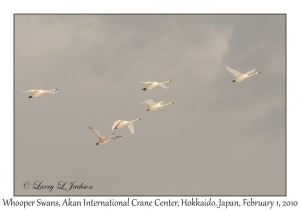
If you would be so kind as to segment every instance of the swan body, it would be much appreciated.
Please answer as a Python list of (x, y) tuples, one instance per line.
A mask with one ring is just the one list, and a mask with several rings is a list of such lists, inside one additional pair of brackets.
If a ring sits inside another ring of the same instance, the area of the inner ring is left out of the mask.
[(96, 135), (99, 139), (99, 142), (95, 144), (97, 145), (102, 144), (104, 144), (114, 139), (120, 138), (122, 136), (118, 136), (114, 137), (112, 136), (116, 133), (111, 134), (110, 136), (106, 137), (104, 135), (103, 136), (101, 132), (97, 130), (92, 128), (93, 127), (88, 127), (92, 132), (96, 134)]
[(236, 79), (231, 82), (240, 82), (250, 77), (260, 73), (261, 72), (257, 72), (253, 73), (255, 70), (254, 68), (253, 70), (246, 72), (248, 73), (243, 74), (239, 72), (236, 70), (229, 68), (231, 67), (226, 66), (226, 69), (236, 77)]
[(139, 83), (147, 84), (147, 86), (141, 90), (147, 91), (145, 90), (150, 90), (156, 88), (157, 86), (161, 87), (165, 89), (166, 89), (170, 88), (166, 86), (163, 84), (171, 82), (171, 80), (167, 80), (169, 81), (161, 82), (154, 82), (150, 81), (146, 82), (141, 82)]
[(174, 104), (174, 102), (170, 102), (166, 104), (162, 104), (165, 102), (163, 101), (156, 103), (152, 100), (154, 99), (150, 99), (150, 100), (145, 101), (140, 104), (140, 105), (144, 103), (147, 103), (149, 105), (149, 109), (148, 107), (147, 111), (151, 111), (159, 109), (162, 109), (162, 107), (172, 104)]
[(128, 126), (129, 130), (130, 130), (131, 134), (134, 134), (134, 127), (133, 122), (140, 120), (142, 119), (139, 118), (131, 121), (128, 121), (118, 120), (113, 123), (112, 130), (120, 128), (127, 126)]
[(32, 92), (31, 96), (27, 97), (30, 98), (35, 98), (40, 96), (46, 93), (50, 93), (54, 94), (57, 93), (57, 88), (55, 88), (51, 90), (36, 90), (36, 89), (24, 91), (23, 89), (21, 92)]

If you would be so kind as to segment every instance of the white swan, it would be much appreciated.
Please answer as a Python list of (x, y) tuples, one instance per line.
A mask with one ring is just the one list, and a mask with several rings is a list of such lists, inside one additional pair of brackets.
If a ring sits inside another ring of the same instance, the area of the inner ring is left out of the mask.
[(31, 96), (27, 97), (30, 98), (35, 98), (40, 96), (46, 93), (50, 93), (54, 94), (58, 92), (56, 91), (59, 89), (55, 88), (51, 90), (38, 90), (32, 89), (34, 90), (29, 90), (25, 91), (23, 90), (20, 92), (32, 92)]
[(100, 131), (97, 130), (92, 128), (93, 127), (87, 127), (93, 132), (94, 132), (99, 139), (99, 142), (95, 144), (97, 145), (102, 144), (104, 144), (114, 139), (119, 138), (122, 136), (118, 136), (114, 137), (112, 136), (116, 133), (114, 133), (107, 137), (103, 136)]
[[(226, 66), (226, 69), (236, 77), (236, 79), (231, 82), (240, 82), (250, 77), (260, 73), (261, 72), (258, 72), (253, 73), (255, 70), (256, 69), (254, 69), (250, 71), (245, 74), (243, 74), (239, 72), (236, 70), (229, 68), (231, 67)], [(252, 72), (253, 74), (251, 74)]]
[(133, 122), (140, 120), (142, 119), (139, 118), (131, 121), (126, 121), (118, 120), (113, 123), (112, 130), (124, 127), (124, 126), (128, 126), (129, 130), (130, 130), (131, 134), (134, 134), (134, 127)]
[(168, 83), (172, 81), (170, 80), (163, 82), (158, 83), (160, 82), (154, 82), (150, 81), (146, 82), (141, 82), (139, 83), (147, 84), (146, 88), (141, 89), (145, 91), (147, 90), (150, 90), (158, 86), (159, 86), (165, 89), (167, 89), (170, 87), (165, 86), (164, 83)]
[(148, 111), (152, 110), (151, 111), (159, 109), (162, 109), (162, 107), (167, 105), (174, 104), (174, 102), (170, 102), (166, 104), (162, 104), (164, 103), (163, 101), (156, 103), (152, 100), (154, 99), (150, 99), (150, 100), (145, 101), (140, 104), (140, 105), (144, 103), (147, 103), (149, 105), (149, 109), (146, 110)]

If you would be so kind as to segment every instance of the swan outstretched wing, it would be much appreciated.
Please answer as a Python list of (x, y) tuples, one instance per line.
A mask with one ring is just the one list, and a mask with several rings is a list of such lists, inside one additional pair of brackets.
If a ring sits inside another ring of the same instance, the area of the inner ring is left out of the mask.
[(20, 92), (31, 92), (36, 93), (34, 92), (39, 92), (39, 90), (34, 89), (32, 90), (26, 90), (28, 91), (23, 90)]
[(254, 72), (256, 70), (254, 69), (252, 70), (247, 72), (246, 74), (248, 75)]
[(97, 130), (92, 128), (93, 127), (88, 127), (89, 129), (97, 135), (97, 137), (101, 139), (101, 140), (106, 138), (106, 137), (102, 135), (100, 131)]
[(236, 77), (242, 76), (242, 74), (236, 70), (233, 69), (227, 66), (226, 65), (226, 69)]
[(166, 89), (170, 88), (168, 87), (163, 84), (159, 84), (157, 85), (165, 89)]
[(153, 100), (154, 99), (150, 99), (150, 100), (145, 101), (140, 104), (141, 106), (141, 104), (146, 103), (151, 107), (156, 104)]
[(131, 124), (128, 124), (128, 127), (132, 135), (133, 133), (134, 135), (134, 127), (133, 123), (129, 123)]
[(118, 120), (114, 122), (112, 128), (112, 132), (114, 129), (118, 124), (121, 120)]

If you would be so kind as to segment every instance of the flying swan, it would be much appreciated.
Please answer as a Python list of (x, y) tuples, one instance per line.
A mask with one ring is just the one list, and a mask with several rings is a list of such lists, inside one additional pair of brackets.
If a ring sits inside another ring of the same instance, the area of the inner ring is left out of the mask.
[(30, 98), (35, 98), (40, 96), (46, 93), (50, 93), (54, 94), (58, 92), (56, 91), (59, 89), (55, 88), (51, 90), (38, 90), (32, 89), (34, 90), (29, 90), (25, 91), (23, 90), (20, 92), (32, 92), (31, 96), (27, 97)]
[(124, 127), (124, 126), (128, 126), (129, 130), (130, 130), (131, 134), (134, 134), (134, 127), (133, 122), (140, 120), (142, 119), (139, 118), (131, 121), (126, 121), (118, 120), (113, 123), (112, 130)]
[(119, 138), (122, 136), (118, 136), (114, 137), (112, 136), (116, 133), (114, 133), (107, 137), (103, 136), (100, 131), (97, 130), (92, 128), (93, 127), (87, 127), (94, 133), (95, 133), (98, 138), (99, 138), (99, 142), (97, 143), (96, 144), (96, 145), (103, 144), (104, 144), (114, 139)]
[(163, 82), (158, 83), (160, 82), (154, 82), (150, 81), (146, 82), (138, 82), (140, 83), (147, 84), (146, 88), (141, 89), (144, 90), (144, 91), (153, 89), (158, 86), (164, 88), (164, 89), (168, 89), (170, 87), (165, 86), (164, 83), (168, 83), (172, 81), (170, 80)]
[[(236, 77), (236, 79), (231, 82), (240, 82), (250, 77), (260, 73), (261, 72), (258, 72), (253, 73), (255, 70), (256, 69), (254, 69), (250, 71), (245, 74), (243, 74), (239, 72), (236, 70), (229, 68), (231, 67), (226, 66), (226, 69)], [(251, 74), (252, 72), (253, 74)]]
[(156, 103), (152, 100), (154, 99), (150, 99), (150, 100), (145, 101), (140, 104), (140, 105), (144, 103), (147, 103), (149, 105), (149, 109), (148, 107), (147, 111), (151, 111), (159, 109), (162, 109), (163, 106), (168, 106), (166, 105), (174, 104), (174, 102), (170, 102), (166, 104), (162, 104), (165, 102), (163, 101)]

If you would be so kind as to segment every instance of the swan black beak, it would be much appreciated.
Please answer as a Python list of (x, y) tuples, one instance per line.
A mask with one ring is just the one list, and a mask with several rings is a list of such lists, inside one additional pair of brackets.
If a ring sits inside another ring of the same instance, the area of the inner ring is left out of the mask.
[(231, 81), (234, 82), (236, 82), (236, 80)]

